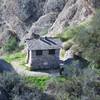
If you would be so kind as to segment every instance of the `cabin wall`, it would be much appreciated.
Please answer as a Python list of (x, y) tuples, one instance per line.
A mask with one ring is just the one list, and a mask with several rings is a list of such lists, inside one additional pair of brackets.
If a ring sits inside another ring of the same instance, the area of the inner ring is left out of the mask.
[(59, 51), (61, 50), (56, 50), (54, 55), (50, 55), (48, 50), (44, 50), (42, 54), (43, 55), (37, 56), (36, 55), (36, 51), (32, 51), (30, 54), (31, 54), (30, 58), (31, 56), (30, 61), (31, 59), (31, 63), (30, 63), (32, 67), (32, 69), (52, 69), (60, 67), (59, 66)]
[(32, 64), (32, 51), (29, 51), (28, 55), (29, 54), (28, 64), (30, 68)]

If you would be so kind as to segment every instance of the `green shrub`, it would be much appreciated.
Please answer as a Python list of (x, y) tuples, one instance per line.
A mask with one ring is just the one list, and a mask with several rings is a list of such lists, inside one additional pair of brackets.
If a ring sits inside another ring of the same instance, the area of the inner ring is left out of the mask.
[(47, 84), (47, 88), (46, 91), (50, 91), (51, 94), (56, 97), (56, 100), (78, 100), (79, 96), (80, 98), (81, 92), (81, 86), (78, 81), (73, 80), (69, 79), (61, 78), (51, 78), (51, 80), (49, 80)]
[(30, 82), (30, 83), (35, 85), (36, 86), (40, 89), (44, 90), (46, 86), (46, 82), (51, 78), (49, 77), (44, 77), (46, 76), (42, 77), (27, 77), (25, 78), (26, 82)]
[(35, 86), (31, 84), (28, 82), (26, 83), (25, 79), (23, 77), (16, 75), (18, 74), (5, 73), (2, 75), (0, 75), (0, 81), (1, 79), (0, 84), (0, 86), (3, 87), (4, 91), (8, 94), (6, 95), (8, 99), (9, 100), (40, 100), (42, 95), (41, 91)]
[(4, 51), (9, 52), (11, 52), (17, 49), (18, 46), (16, 37), (12, 37), (14, 36), (10, 37), (3, 47)]
[(73, 44), (74, 46), (73, 39), (72, 41), (71, 39), (63, 43), (63, 49), (66, 50), (67, 50), (72, 47)]
[(63, 49), (61, 49), (60, 52), (60, 57), (63, 58), (64, 58), (66, 51)]
[(25, 64), (25, 58), (26, 56), (24, 52), (23, 54), (20, 50), (20, 52), (12, 53), (13, 54), (8, 54), (4, 56), (3, 55), (3, 59), (7, 61), (9, 63), (11, 63), (13, 61), (19, 61), (20, 64), (20, 61), (23, 65), (23, 61)]
[(84, 27), (86, 23), (81, 23), (83, 24), (78, 25), (75, 27), (76, 26), (71, 26), (65, 29), (63, 33), (58, 35), (58, 37), (60, 37), (62, 41), (66, 41), (73, 38), (76, 34), (78, 34), (79, 31), (83, 28), (84, 28)]
[(99, 68), (100, 68), (100, 11), (97, 11), (95, 15), (92, 19), (91, 22), (88, 23), (88, 25), (84, 27), (84, 28), (80, 30), (78, 34), (76, 35), (75, 39), (75, 43), (80, 45), (81, 48), (83, 48), (84, 54), (84, 55), (88, 60), (94, 64), (93, 67), (94, 65)]
[[(84, 74), (82, 76), (70, 78), (60, 77), (26, 77), (22, 77), (16, 74), (6, 73), (0, 74), (0, 97), (1, 95), (1, 86), (2, 88), (2, 92), (7, 96), (8, 100), (84, 100), (84, 97), (88, 98), (88, 100), (100, 100), (98, 99), (100, 96), (99, 90), (100, 88), (100, 81), (98, 80), (97, 79), (95, 75), (97, 75), (90, 69), (86, 69), (84, 72)], [(55, 99), (49, 99), (50, 96), (54, 98)], [(39, 90), (41, 89), (45, 90), (43, 91)]]
[(99, 100), (98, 97), (100, 97), (100, 92), (99, 94), (100, 88), (100, 82), (99, 78), (97, 81), (97, 77), (98, 77), (94, 70), (90, 69), (92, 68), (87, 68), (85, 69), (84, 69), (82, 74), (80, 76), (76, 77), (66, 77), (68, 78), (64, 77), (55, 77), (54, 79), (54, 77), (49, 80), (46, 85), (47, 85), (47, 87), (45, 91), (48, 93), (48, 92), (55, 97), (56, 97), (56, 100), (86, 100), (83, 98), (87, 98), (87, 100)]

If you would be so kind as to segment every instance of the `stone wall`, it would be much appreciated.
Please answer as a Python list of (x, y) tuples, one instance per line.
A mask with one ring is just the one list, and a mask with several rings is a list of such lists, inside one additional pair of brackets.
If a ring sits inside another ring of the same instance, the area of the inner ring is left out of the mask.
[(49, 55), (49, 51), (48, 50), (44, 50), (42, 55), (40, 56), (36, 56), (36, 51), (32, 51), (32, 55), (31, 58), (32, 56), (31, 62), (32, 60), (32, 66), (31, 64), (32, 68), (33, 69), (52, 69), (60, 67), (59, 66), (59, 50), (57, 50), (55, 51), (55, 55)]

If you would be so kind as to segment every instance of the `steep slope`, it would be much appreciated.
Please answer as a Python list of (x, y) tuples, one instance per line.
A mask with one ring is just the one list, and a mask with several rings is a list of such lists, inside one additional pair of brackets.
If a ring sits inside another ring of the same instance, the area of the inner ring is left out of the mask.
[(71, 25), (81, 23), (79, 22), (83, 21), (89, 17), (87, 16), (93, 15), (94, 11), (94, 8), (100, 7), (100, 1), (98, 0), (8, 0), (0, 0), (0, 45), (2, 48), (2, 44), (6, 42), (4, 41), (7, 41), (9, 37), (9, 30), (13, 31), (11, 32), (17, 35), (21, 41), (29, 36), (30, 38), (32, 35), (32, 33), (36, 33), (42, 35), (46, 34), (47, 32), (50, 36), (54, 36), (58, 33), (62, 33), (62, 32), (65, 28), (66, 27)]
[[(5, 23), (6, 25), (10, 25), (8, 27), (8, 29), (11, 29), (15, 31), (20, 38), (22, 38), (25, 34), (28, 29), (32, 23), (36, 21), (43, 13), (43, 6), (46, 0), (9, 0), (11, 1), (6, 0), (2, 0), (2, 2), (0, 1), (2, 4), (1, 11), (0, 13), (2, 13), (1, 16), (2, 14), (1, 18), (4, 24)], [(1, 24), (2, 26), (2, 23)]]
[[(43, 25), (46, 29), (46, 31), (44, 30), (45, 29), (41, 30), (40, 31), (41, 26), (38, 25), (38, 28), (36, 32), (35, 30), (35, 33), (42, 34), (42, 31), (47, 32), (49, 34), (46, 36), (56, 36), (58, 34), (63, 32), (66, 27), (73, 25), (79, 24), (81, 22), (86, 20), (87, 18), (95, 13), (95, 8), (100, 7), (100, 1), (94, 0), (67, 0), (63, 1), (65, 0), (60, 0), (60, 3), (59, 0), (50, 0), (52, 1), (48, 0), (47, 0), (48, 2), (45, 9), (46, 12), (48, 7), (50, 13), (51, 12), (58, 12), (58, 14), (55, 20), (51, 25), (52, 26), (46, 27), (45, 27), (43, 23), (42, 27)], [(31, 35), (33, 33), (34, 33), (35, 28), (36, 30), (35, 26), (37, 26), (33, 24), (29, 33)], [(55, 3), (53, 4), (55, 4), (57, 5), (53, 5), (50, 3), (53, 2)], [(50, 5), (52, 5), (52, 8), (53, 9), (50, 9)], [(40, 19), (39, 21), (38, 19), (38, 23), (41, 23)], [(49, 12), (47, 12), (43, 14), (47, 15), (46, 14)], [(45, 22), (45, 18), (43, 21)], [(63, 7), (60, 6), (63, 5)], [(55, 1), (57, 2), (56, 4)], [(45, 15), (42, 16), (43, 17)], [(47, 23), (48, 25), (48, 22)]]
[(86, 20), (90, 15), (93, 15), (95, 11), (94, 12), (94, 8), (93, 4), (94, 5), (91, 1), (85, 0), (68, 0), (64, 8), (60, 14), (59, 15), (52, 27), (50, 28), (48, 32), (49, 34), (54, 36), (58, 33), (62, 33), (65, 28), (72, 25), (75, 25), (81, 22)]
[(64, 7), (66, 3), (65, 4), (65, 0), (47, 0), (44, 6), (44, 12), (43, 16), (41, 16), (37, 22), (33, 23), (33, 24), (29, 32), (30, 37), (32, 34), (32, 33), (36, 33), (41, 35), (46, 34), (47, 34), (49, 28), (52, 27), (53, 23), (55, 22), (57, 17)]

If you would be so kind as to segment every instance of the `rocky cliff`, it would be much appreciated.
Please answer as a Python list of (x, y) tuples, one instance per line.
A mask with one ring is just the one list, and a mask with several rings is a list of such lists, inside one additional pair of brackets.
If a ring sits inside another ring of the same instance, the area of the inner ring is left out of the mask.
[[(10, 34), (15, 34), (20, 38), (18, 39), (22, 40), (27, 37), (31, 37), (33, 33), (38, 33), (36, 34), (44, 35), (48, 33), (50, 36), (54, 36), (58, 33), (62, 33), (65, 28), (66, 27), (72, 25), (77, 24), (89, 17), (89, 16), (94, 14), (94, 9), (98, 7), (100, 7), (100, 1), (98, 0), (8, 0), (0, 0), (0, 47), (2, 44), (2, 42), (6, 41), (9, 37)], [(10, 33), (9, 31), (10, 29)]]

